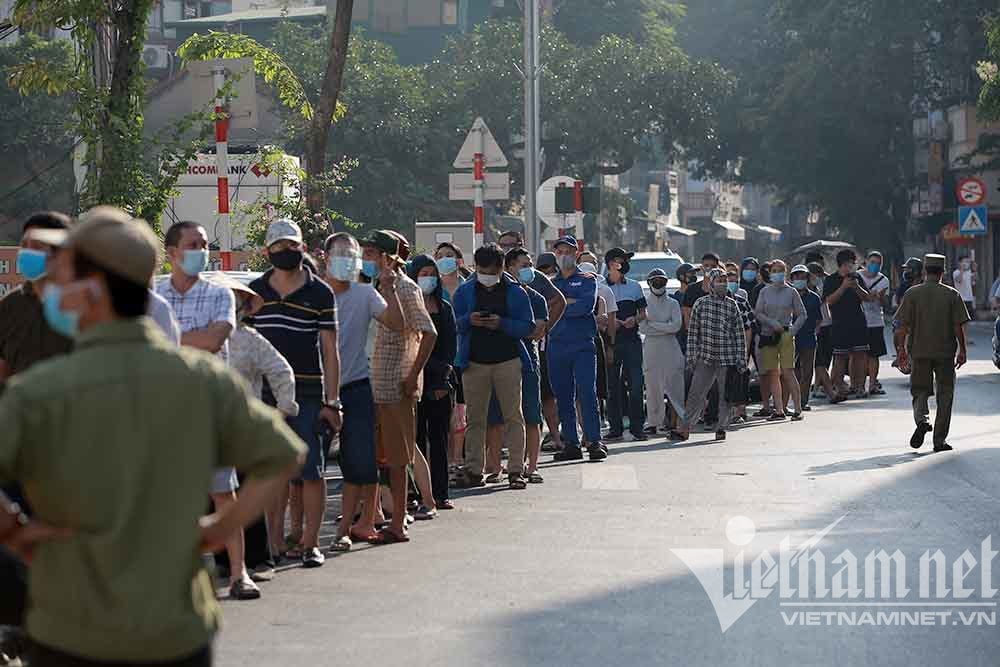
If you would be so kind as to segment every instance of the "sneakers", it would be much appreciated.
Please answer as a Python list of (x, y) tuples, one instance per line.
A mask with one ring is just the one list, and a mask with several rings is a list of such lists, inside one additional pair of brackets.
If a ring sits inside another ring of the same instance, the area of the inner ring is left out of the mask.
[(620, 431), (610, 431), (604, 436), (604, 440), (610, 442), (618, 442), (624, 440), (624, 433)]
[(726, 431), (718, 430), (720, 431), (716, 431), (715, 435), (715, 439), (718, 441), (725, 441), (726, 439)]
[[(608, 456), (608, 450), (602, 443), (594, 443), (588, 447), (589, 461), (604, 461)], [(581, 453), (581, 459), (582, 457), (582, 451)]]
[(643, 441), (647, 441), (648, 437), (644, 431), (637, 434), (633, 433), (632, 436), (632, 440), (641, 442)]
[(435, 508), (430, 508), (424, 505), (420, 505), (417, 509), (413, 516), (418, 521), (424, 521), (431, 520), (437, 517), (439, 511)]
[(553, 460), (558, 462), (565, 461), (583, 460), (583, 454), (579, 446), (575, 445), (566, 445), (563, 450), (554, 454)]
[(791, 421), (795, 422), (802, 421), (804, 417), (803, 416), (801, 412), (795, 412), (791, 414)]
[(910, 446), (915, 449), (918, 449), (923, 446), (926, 434), (931, 432), (934, 428), (927, 422), (922, 422), (916, 426), (915, 430), (912, 435), (910, 441)]
[(935, 445), (933, 449), (934, 452), (938, 452), (953, 451), (953, 447), (946, 443), (940, 443), (942, 444)]
[(305, 568), (312, 569), (321, 567), (325, 562), (325, 557), (317, 547), (304, 550), (302, 557), (302, 566)]

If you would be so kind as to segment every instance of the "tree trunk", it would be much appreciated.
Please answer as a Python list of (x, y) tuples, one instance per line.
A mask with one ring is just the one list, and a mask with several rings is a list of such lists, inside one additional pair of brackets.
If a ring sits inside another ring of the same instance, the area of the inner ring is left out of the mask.
[[(320, 179), (326, 168), (326, 153), (329, 129), (332, 123), (341, 90), (349, 42), (354, 0), (336, 0), (334, 24), (330, 39), (329, 55), (322, 85), (320, 97), (314, 109), (314, 114), (307, 133), (305, 150), (307, 181), (307, 206), (313, 212), (321, 212), (325, 207), (325, 198), (326, 190)], [(328, 0), (328, 9), (333, 4), (333, 0)]]

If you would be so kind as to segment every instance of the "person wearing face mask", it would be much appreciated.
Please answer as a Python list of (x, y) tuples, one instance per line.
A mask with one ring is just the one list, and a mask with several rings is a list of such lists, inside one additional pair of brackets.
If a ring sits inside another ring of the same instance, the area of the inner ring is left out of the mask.
[(523, 476), (525, 453), (525, 422), (522, 405), (522, 376), (524, 367), (532, 363), (523, 340), (537, 331), (529, 297), (525, 290), (504, 271), (504, 258), (498, 246), (491, 244), (478, 248), (475, 254), (475, 280), (465, 282), (454, 295), (455, 316), (459, 336), (458, 363), (462, 371), (468, 418), (464, 474), (459, 485), (464, 488), (484, 486), (484, 477), (489, 406), (493, 395), (497, 398), (503, 418), (509, 447), (508, 482), (509, 489), (522, 490), (528, 485)]
[(785, 282), (787, 265), (781, 260), (772, 260), (769, 276), (770, 284), (759, 293), (754, 315), (761, 328), (760, 351), (762, 366), (762, 383), (767, 382), (774, 409), (769, 421), (785, 420), (785, 408), (787, 396), (783, 396), (783, 384), (791, 395), (795, 410), (792, 414), (792, 421), (800, 421), (802, 417), (802, 399), (795, 373), (795, 337), (806, 322), (807, 316), (802, 300), (797, 290)]
[(592, 274), (596, 277), (598, 296), (595, 312), (598, 325), (598, 334), (595, 338), (595, 346), (597, 353), (597, 392), (602, 420), (606, 418), (606, 404), (609, 398), (609, 384), (608, 377), (613, 368), (615, 359), (614, 349), (618, 328), (618, 323), (616, 315), (618, 308), (614, 293), (607, 284), (607, 279), (598, 272), (596, 255), (589, 251), (584, 251), (578, 255), (578, 268), (582, 274)]
[[(630, 269), (629, 260), (634, 255), (621, 248), (613, 248), (606, 253), (605, 262), (608, 272), (607, 279), (617, 304), (616, 316), (618, 328), (614, 346), (613, 361), (609, 368), (609, 386), (608, 417), (610, 429), (606, 437), (607, 441), (621, 440), (624, 433), (624, 416), (627, 410), (629, 420), (629, 430), (634, 441), (646, 441), (643, 402), (644, 392), (642, 344), (639, 334), (639, 326), (646, 317), (646, 300), (639, 282), (626, 277)], [(626, 407), (626, 388), (628, 398)]]
[(759, 283), (760, 262), (754, 257), (746, 257), (741, 261), (739, 269), (740, 273), (739, 285), (740, 289), (744, 290), (747, 298), (751, 306), (755, 306), (756, 300), (756, 289)]
[(21, 245), (16, 260), (17, 270), (27, 282), (0, 298), (0, 394), (6, 379), (23, 371), (39, 361), (70, 352), (73, 340), (51, 329), (43, 316), (41, 297), (48, 280), (48, 272), (55, 249), (35, 238), (33, 234), (34, 230), (67, 230), (70, 226), (70, 219), (63, 214), (55, 212), (41, 212), (30, 216), (24, 225)]
[[(542, 441), (542, 451), (553, 452), (561, 451), (562, 447), (559, 425), (559, 414), (549, 375), (549, 367), (547, 353), (549, 341), (547, 335), (538, 342), (539, 352), (540, 380), (540, 391), (542, 403), (542, 410), (548, 433)], [(546, 252), (538, 255), (534, 270), (545, 276), (550, 282), (558, 276), (557, 260), (555, 254), (550, 252)], [(546, 327), (548, 332), (555, 324), (555, 319), (550, 309), (549, 314), (549, 321)], [(560, 313), (565, 309), (565, 297), (557, 290), (562, 306)]]
[(441, 242), (435, 250), (434, 258), (436, 262), (442, 288), (442, 297), (450, 303), (452, 296), (457, 289), (472, 273), (463, 265), (463, 255), (461, 249), (456, 245), (450, 242)]
[[(43, 298), (45, 316), (51, 327), (76, 340), (75, 352), (32, 369), (14, 379), (0, 400), (0, 482), (15, 480), (30, 483), (38, 514), (26, 524), (0, 501), (0, 544), (17, 546), (27, 555), (34, 549), (27, 630), (31, 665), (211, 665), (211, 643), (221, 614), (210, 576), (197, 562), (197, 553), (217, 551), (259, 513), (300, 464), (304, 446), (276, 412), (249, 395), (243, 382), (216, 356), (169, 343), (147, 316), (149, 283), (160, 260), (158, 239), (146, 223), (108, 206), (85, 212), (71, 232), (47, 230), (46, 243), (61, 247)], [(217, 466), (238, 467), (249, 475), (238, 499), (215, 514), (203, 517), (206, 491)]]
[(455, 508), (449, 497), (448, 444), (455, 383), (454, 365), (457, 354), (457, 331), (453, 307), (442, 296), (439, 272), (434, 259), (427, 255), (417, 255), (408, 268), (409, 277), (417, 282), (423, 295), (425, 305), (437, 332), (435, 345), (424, 368), (424, 390), (417, 406), (417, 416), (415, 478), (420, 489), (424, 469), (428, 469), (432, 500), (425, 499), (414, 515), (418, 519), (432, 518), (438, 509), (449, 510)]
[(868, 294), (862, 303), (868, 329), (868, 340), (869, 346), (866, 370), (868, 381), (868, 394), (873, 395), (882, 395), (886, 393), (878, 379), (878, 374), (881, 357), (887, 355), (887, 346), (885, 340), (885, 318), (884, 311), (890, 287), (889, 279), (881, 273), (883, 257), (879, 251), (873, 250), (867, 255), (865, 269), (860, 272), (861, 283)]
[(809, 401), (811, 396), (814, 373), (816, 364), (817, 336), (822, 320), (822, 302), (818, 295), (809, 289), (809, 269), (804, 265), (797, 265), (792, 268), (790, 275), (790, 284), (798, 292), (806, 312), (806, 320), (795, 336), (795, 370), (801, 396), (802, 410), (810, 411)]
[[(375, 322), (375, 334), (371, 365), (371, 376), (375, 410), (375, 436), (377, 460), (388, 472), (392, 503), (391, 523), (379, 532), (373, 543), (386, 544), (406, 542), (410, 539), (406, 530), (408, 478), (407, 468), (416, 461), (420, 465), (416, 452), (416, 423), (417, 403), (423, 392), (423, 371), (436, 345), (437, 331), (427, 310), (422, 289), (401, 270), (405, 263), (400, 254), (403, 249), (398, 237), (384, 230), (375, 230), (362, 240), (362, 273), (375, 281), (378, 289), (383, 290), (383, 281), (390, 282), (399, 300), (403, 321), (402, 330), (395, 331), (381, 322)], [(433, 502), (433, 497), (424, 494), (425, 505)]]
[[(339, 436), (340, 448), (339, 463), (344, 480), (341, 507), (343, 517), (339, 524), (332, 551), (337, 552), (350, 550), (354, 540), (366, 541), (374, 538), (378, 483), (375, 440), (372, 425), (376, 422), (366, 343), (371, 322), (375, 320), (394, 331), (402, 331), (403, 321), (399, 300), (394, 288), (395, 272), (382, 271), (377, 291), (373, 284), (358, 282), (362, 264), (360, 245), (352, 235), (341, 232), (329, 236), (324, 243), (326, 258), (326, 281), (333, 290), (337, 303), (338, 349), (341, 361), (340, 382), (340, 397), (343, 407), (343, 423)], [(282, 526), (275, 526), (271, 533), (277, 538), (276, 547), (280, 546)]]
[[(832, 341), (834, 357), (832, 378), (839, 394), (851, 398), (863, 398), (867, 395), (864, 384), (867, 365), (868, 340), (867, 323), (862, 305), (868, 294), (860, 282), (860, 277), (855, 269), (857, 257), (853, 249), (840, 250), (836, 257), (838, 271), (825, 278), (822, 295), (825, 303), (829, 306), (832, 317)], [(850, 375), (850, 391), (844, 391), (842, 386), (845, 373)]]
[[(738, 267), (735, 263), (727, 262), (725, 268), (727, 275), (727, 287), (729, 295), (736, 301), (743, 319), (747, 357), (749, 361), (751, 353), (754, 331), (757, 325), (753, 309), (748, 300), (746, 292), (739, 287), (740, 276)], [(742, 423), (747, 421), (746, 406), (750, 399), (750, 378), (747, 373), (740, 377), (739, 391), (733, 391), (734, 395), (729, 397), (729, 403), (733, 411), (730, 423)]]
[[(685, 406), (685, 417), (678, 431), (678, 440), (688, 440), (693, 425), (705, 409), (707, 395), (714, 384), (724, 389), (730, 368), (745, 373), (746, 363), (745, 335), (743, 320), (735, 300), (729, 297), (726, 274), (721, 269), (714, 269), (708, 273), (712, 292), (707, 296), (698, 300), (692, 312), (688, 333), (687, 368), (692, 374), (692, 384)], [(719, 422), (715, 435), (716, 440), (725, 440), (730, 417), (730, 411), (725, 391), (720, 391)]]
[(647, 432), (669, 433), (671, 429), (666, 425), (666, 413), (663, 397), (666, 396), (679, 420), (683, 422), (685, 397), (684, 376), (685, 359), (675, 337), (681, 329), (683, 318), (679, 302), (666, 294), (667, 274), (661, 269), (653, 269), (646, 277), (651, 293), (646, 305), (646, 317), (639, 329), (644, 334), (643, 355), (649, 426)]
[(959, 266), (952, 272), (953, 283), (955, 288), (961, 296), (969, 315), (970, 321), (975, 321), (975, 290), (977, 279), (975, 264), (969, 256), (962, 256), (959, 260)]
[(551, 328), (548, 341), (549, 376), (556, 399), (560, 418), (563, 449), (554, 456), (557, 461), (579, 460), (583, 458), (577, 427), (577, 400), (581, 408), (585, 442), (591, 462), (607, 459), (607, 449), (601, 441), (600, 415), (597, 397), (596, 380), (597, 355), (594, 339), (597, 334), (597, 326), (594, 310), (597, 303), (597, 277), (579, 272), (576, 262), (578, 244), (573, 236), (565, 236), (556, 241), (554, 248), (559, 273), (553, 284), (565, 295), (567, 307), (561, 319)]
[[(267, 230), (264, 253), (273, 267), (249, 285), (265, 302), (252, 319), (253, 325), (289, 362), (295, 372), (296, 398), (300, 408), (298, 416), (289, 420), (290, 425), (308, 446), (309, 453), (301, 472), (302, 503), (305, 523), (301, 543), (283, 554), (288, 559), (300, 558), (304, 567), (315, 568), (323, 565), (325, 558), (318, 545), (326, 505), (325, 444), (319, 428), (322, 421), (334, 432), (340, 430), (343, 407), (340, 398), (340, 358), (338, 347), (336, 302), (331, 288), (303, 262), (305, 247), (300, 227), (292, 220), (280, 219), (270, 223)], [(275, 501), (268, 519), (269, 525), (282, 527), (287, 495), (282, 493)]]
[[(686, 300), (686, 293), (692, 284), (697, 283), (695, 268), (692, 264), (684, 262), (675, 271), (675, 276), (680, 284), (679, 289), (671, 295), (682, 309), (682, 318), (683, 316), (683, 307)], [(682, 322), (682, 326), (677, 335), (677, 341), (680, 347), (682, 354), (686, 353), (686, 322)]]

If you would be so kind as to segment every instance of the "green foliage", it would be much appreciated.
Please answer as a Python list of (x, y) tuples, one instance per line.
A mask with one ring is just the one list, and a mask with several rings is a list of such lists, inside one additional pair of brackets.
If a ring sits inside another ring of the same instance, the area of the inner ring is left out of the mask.
[(74, 60), (72, 49), (68, 43), (43, 40), (36, 35), (26, 35), (12, 43), (0, 46), (0, 72), (7, 81), (0, 83), (0, 160), (10, 167), (7, 171), (8, 177), (0, 180), (0, 216), (19, 219), (40, 208), (73, 209), (73, 189), (72, 152), (74, 141), (71, 123), (73, 100), (70, 95), (60, 93), (55, 89), (21, 94), (14, 85), (7, 85), (12, 76), (41, 62), (48, 62), (61, 71), (71, 71)]
[(980, 118), (985, 121), (993, 121), (1000, 120), (1000, 18), (989, 18), (986, 23), (986, 29), (989, 51), (989, 60), (983, 60), (978, 64), (977, 71), (983, 83), (977, 110)]
[(670, 0), (564, 0), (556, 4), (553, 24), (571, 43), (586, 46), (596, 45), (604, 36), (615, 36), (658, 47), (668, 47), (673, 44), (676, 26), (684, 15), (684, 4)]
[[(234, 33), (210, 31), (207, 35), (194, 34), (178, 47), (177, 54), (186, 62), (200, 60), (250, 58), (253, 60), (255, 73), (273, 88), (279, 100), (287, 107), (308, 120), (313, 117), (313, 107), (300, 79), (279, 54), (263, 46), (249, 36)], [(342, 115), (344, 110), (341, 106), (338, 110), (338, 115)]]

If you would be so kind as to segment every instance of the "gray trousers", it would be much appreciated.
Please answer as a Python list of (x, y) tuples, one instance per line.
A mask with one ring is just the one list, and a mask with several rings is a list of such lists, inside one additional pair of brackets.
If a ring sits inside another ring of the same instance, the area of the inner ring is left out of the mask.
[(701, 416), (705, 409), (707, 397), (713, 385), (717, 383), (719, 388), (719, 418), (718, 431), (725, 431), (729, 425), (731, 412), (725, 392), (727, 371), (729, 367), (714, 363), (709, 364), (701, 361), (695, 361), (692, 381), (686, 404), (684, 430), (688, 432)]

